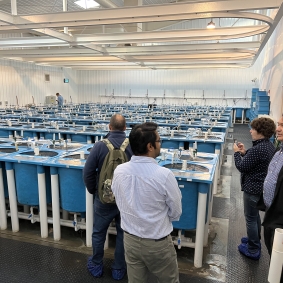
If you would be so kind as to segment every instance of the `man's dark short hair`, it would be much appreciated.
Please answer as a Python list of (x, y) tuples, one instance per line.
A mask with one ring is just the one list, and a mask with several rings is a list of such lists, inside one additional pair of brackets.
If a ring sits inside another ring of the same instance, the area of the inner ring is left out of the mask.
[(115, 130), (124, 131), (126, 126), (126, 121), (124, 117), (120, 114), (116, 114), (112, 116), (110, 120), (110, 124), (112, 128), (112, 130)]
[(158, 125), (155, 123), (151, 122), (147, 122), (142, 124), (138, 124), (134, 126), (130, 133), (129, 138), (130, 145), (134, 155), (144, 155), (148, 153), (147, 144), (150, 143), (155, 149), (156, 147), (156, 139), (157, 137), (156, 132)]
[(273, 120), (267, 117), (261, 117), (253, 120), (250, 125), (252, 129), (256, 130), (259, 134), (261, 134), (266, 138), (270, 139), (275, 132), (276, 128), (275, 124)]
[(61, 94), (57, 93), (56, 93), (57, 96)]

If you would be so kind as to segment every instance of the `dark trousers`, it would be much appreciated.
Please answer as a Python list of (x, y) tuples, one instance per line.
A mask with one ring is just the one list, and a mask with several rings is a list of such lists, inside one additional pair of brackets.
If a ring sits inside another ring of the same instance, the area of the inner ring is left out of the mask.
[(248, 248), (249, 252), (253, 253), (257, 252), (260, 248), (260, 241), (261, 225), (261, 221), (259, 213), (259, 211), (256, 207), (258, 201), (260, 197), (260, 195), (255, 195), (244, 192), (243, 198), (244, 204), (244, 213), (246, 221), (246, 225), (248, 240)]
[(92, 260), (95, 265), (99, 265), (102, 263), (104, 254), (104, 245), (108, 228), (113, 219), (115, 219), (117, 233), (116, 240), (116, 245), (114, 257), (114, 261), (112, 265), (112, 269), (121, 269), (126, 268), (126, 264), (125, 260), (123, 238), (123, 230), (121, 229), (120, 222), (121, 222), (120, 213), (116, 204), (104, 204), (100, 202), (99, 197), (95, 194), (94, 207), (94, 221), (92, 238), (93, 254)]
[[(266, 247), (271, 258), (273, 242), (274, 239), (275, 229), (268, 227), (264, 227), (264, 239)], [(281, 278), (280, 283), (283, 283), (283, 269), (282, 267)]]

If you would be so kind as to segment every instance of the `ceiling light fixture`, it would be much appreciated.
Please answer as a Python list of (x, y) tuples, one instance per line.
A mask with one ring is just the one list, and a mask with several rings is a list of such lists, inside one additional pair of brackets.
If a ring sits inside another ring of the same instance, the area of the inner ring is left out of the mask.
[(98, 3), (93, 0), (81, 0), (74, 2), (74, 3), (84, 9), (97, 8), (100, 6)]
[(211, 21), (207, 24), (207, 28), (210, 29), (214, 29), (215, 28), (215, 24), (211, 18)]

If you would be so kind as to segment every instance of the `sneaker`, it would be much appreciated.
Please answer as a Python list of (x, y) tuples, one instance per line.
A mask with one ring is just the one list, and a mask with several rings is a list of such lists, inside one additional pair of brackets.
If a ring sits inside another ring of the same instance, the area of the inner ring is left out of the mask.
[(112, 269), (112, 276), (114, 280), (122, 280), (126, 273), (126, 269), (124, 268), (122, 269)]
[(250, 253), (246, 244), (240, 244), (238, 247), (239, 252), (246, 256), (247, 257), (254, 260), (259, 260), (261, 255), (261, 253), (260, 248), (257, 252), (253, 253)]
[(99, 265), (95, 265), (92, 260), (92, 257), (89, 257), (87, 265), (87, 268), (93, 277), (98, 278), (100, 278), (103, 274), (103, 263), (102, 263)]

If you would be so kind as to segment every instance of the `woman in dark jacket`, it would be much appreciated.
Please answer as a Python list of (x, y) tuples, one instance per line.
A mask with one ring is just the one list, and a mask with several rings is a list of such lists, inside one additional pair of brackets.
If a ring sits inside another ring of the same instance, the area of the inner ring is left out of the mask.
[(244, 212), (246, 222), (247, 236), (241, 239), (241, 243), (238, 247), (238, 249), (242, 254), (251, 259), (258, 260), (261, 254), (260, 234), (261, 228), (261, 221), (259, 211), (256, 206), (262, 192), (264, 180), (267, 174), (268, 166), (275, 152), (275, 148), (269, 139), (275, 132), (275, 124), (273, 120), (269, 118), (262, 118), (255, 118), (251, 123), (251, 129), (250, 131), (253, 145), (250, 149), (246, 150), (243, 143), (234, 143), (233, 148), (235, 153), (234, 154), (235, 166), (241, 173), (241, 188), (243, 192)]

